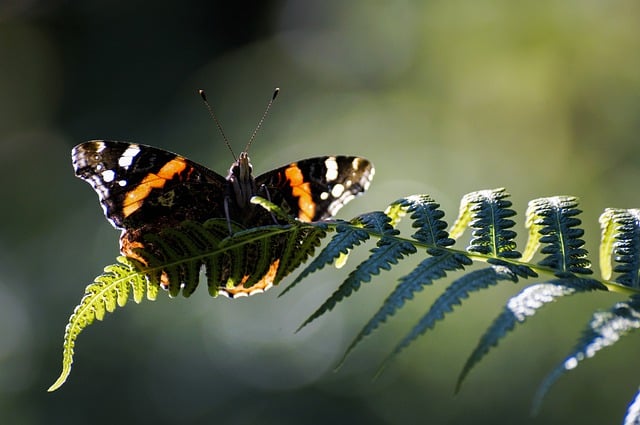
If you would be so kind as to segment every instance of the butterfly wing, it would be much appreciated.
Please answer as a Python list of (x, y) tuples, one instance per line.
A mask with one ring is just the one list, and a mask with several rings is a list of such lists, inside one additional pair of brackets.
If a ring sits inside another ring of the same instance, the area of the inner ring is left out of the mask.
[(93, 187), (98, 196), (106, 217), (116, 228), (127, 229), (138, 229), (144, 227), (160, 228), (179, 223), (187, 219), (202, 222), (211, 217), (224, 217), (223, 203), (226, 185), (226, 179), (205, 167), (171, 152), (148, 146), (134, 143), (98, 140), (83, 143), (73, 148), (72, 158), (75, 174)]
[(290, 214), (302, 221), (308, 222), (317, 221), (333, 217), (339, 209), (356, 196), (367, 190), (373, 177), (375, 171), (372, 163), (364, 158), (352, 156), (327, 156), (307, 159), (292, 163), (261, 175), (256, 178), (256, 184), (259, 196), (268, 197), (274, 203)]

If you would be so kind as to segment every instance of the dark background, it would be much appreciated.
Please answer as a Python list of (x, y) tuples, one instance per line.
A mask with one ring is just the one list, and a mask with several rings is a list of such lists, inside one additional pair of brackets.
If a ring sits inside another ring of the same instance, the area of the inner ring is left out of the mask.
[(3, 0), (0, 4), (0, 377), (0, 424), (142, 423), (304, 424), (319, 423), (457, 423), (619, 423), (640, 381), (634, 362), (640, 350), (637, 338), (628, 338), (562, 378), (550, 393), (537, 419), (529, 416), (530, 400), (542, 378), (569, 351), (594, 309), (610, 306), (621, 297), (609, 294), (584, 295), (556, 303), (516, 332), (472, 372), (458, 397), (452, 395), (457, 374), (481, 334), (518, 287), (507, 284), (473, 297), (461, 309), (399, 356), (379, 380), (371, 381), (377, 365), (444, 287), (444, 282), (420, 294), (403, 312), (361, 346), (338, 373), (331, 370), (358, 329), (374, 313), (399, 276), (414, 264), (413, 260), (367, 285), (333, 312), (295, 335), (294, 330), (334, 289), (349, 270), (324, 270), (281, 299), (278, 290), (238, 301), (210, 298), (201, 287), (191, 298), (131, 304), (84, 331), (77, 341), (74, 367), (68, 382), (54, 394), (45, 393), (59, 373), (64, 326), (85, 287), (117, 254), (117, 233), (107, 223), (90, 187), (73, 176), (69, 153), (74, 144), (95, 138), (137, 141), (179, 152), (224, 174), (232, 159), (195, 91), (204, 88), (236, 151), (242, 150), (276, 85), (282, 92), (250, 152), (258, 173), (296, 159), (332, 153), (357, 154), (370, 158), (378, 169), (370, 193), (342, 210), (341, 218), (380, 208), (401, 196), (426, 192), (437, 198), (453, 221), (460, 197), (469, 191), (504, 186), (513, 193), (520, 235), (527, 200), (542, 196), (573, 194), (581, 197), (588, 250), (597, 253), (599, 214), (607, 207), (638, 207), (640, 104), (640, 5), (634, 1), (587, 2), (437, 1), (432, 2), (322, 1), (222, 2), (193, 0), (153, 2)]

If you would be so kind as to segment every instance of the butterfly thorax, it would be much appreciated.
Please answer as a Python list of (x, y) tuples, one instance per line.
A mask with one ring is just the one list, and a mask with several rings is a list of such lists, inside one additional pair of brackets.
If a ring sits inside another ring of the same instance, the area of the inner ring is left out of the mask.
[(232, 196), (236, 204), (240, 208), (244, 208), (250, 205), (250, 200), (256, 193), (256, 186), (255, 179), (252, 174), (252, 167), (247, 152), (242, 152), (237, 160), (233, 164), (226, 179), (229, 183), (229, 196)]

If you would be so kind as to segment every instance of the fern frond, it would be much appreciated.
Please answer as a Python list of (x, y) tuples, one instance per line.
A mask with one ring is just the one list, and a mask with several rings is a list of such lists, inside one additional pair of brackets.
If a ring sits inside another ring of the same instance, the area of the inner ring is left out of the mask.
[(396, 264), (407, 255), (417, 252), (416, 248), (411, 242), (391, 237), (400, 233), (389, 224), (392, 219), (381, 213), (367, 214), (364, 228), (370, 228), (382, 235), (376, 246), (370, 251), (371, 255), (363, 262), (359, 264), (356, 268), (339, 287), (298, 329), (299, 330), (335, 307), (337, 303), (350, 296), (353, 292), (357, 291), (363, 282), (369, 282), (373, 275), (379, 274), (381, 270), (390, 270), (392, 265)]
[[(527, 222), (536, 233), (530, 233), (530, 239), (527, 245), (530, 251), (531, 247), (543, 245), (541, 253), (547, 255), (538, 264), (545, 267), (550, 267), (558, 277), (567, 277), (573, 274), (592, 274), (591, 264), (587, 257), (587, 251), (583, 248), (584, 242), (582, 238), (584, 232), (580, 227), (581, 221), (576, 216), (582, 212), (578, 208), (578, 198), (570, 196), (556, 196), (554, 197), (541, 198), (530, 201), (526, 214)], [(530, 252), (527, 252), (527, 255), (534, 255)]]
[[(85, 294), (80, 303), (74, 310), (65, 329), (63, 348), (62, 372), (55, 382), (49, 387), (48, 392), (54, 391), (64, 384), (70, 373), (73, 361), (75, 342), (79, 334), (96, 320), (102, 320), (107, 312), (112, 313), (118, 307), (125, 307), (132, 289), (134, 294), (134, 302), (139, 303), (145, 294), (146, 280), (145, 275), (139, 271), (139, 265), (133, 260), (123, 257), (118, 257), (118, 263), (105, 267), (104, 273), (97, 277), (94, 282), (86, 287)], [(147, 290), (147, 297), (153, 301), (157, 292)]]
[[(457, 276), (383, 362), (378, 373), (397, 355), (474, 293), (504, 281), (519, 282), (520, 278), (537, 277), (537, 272), (554, 274), (556, 279), (532, 285), (510, 299), (501, 313), (484, 333), (462, 369), (456, 385), (456, 393), (471, 370), (519, 324), (525, 322), (545, 305), (562, 297), (589, 291), (609, 289), (632, 296), (609, 311), (595, 313), (587, 329), (570, 355), (543, 382), (534, 402), (536, 410), (551, 385), (564, 373), (640, 326), (640, 209), (607, 209), (600, 219), (602, 233), (600, 263), (605, 283), (585, 277), (592, 272), (584, 243), (577, 198), (568, 196), (541, 198), (530, 202), (525, 216), (529, 237), (522, 256), (517, 248), (513, 229), (515, 212), (505, 189), (475, 191), (462, 197), (458, 217), (449, 232), (440, 205), (427, 195), (414, 195), (399, 199), (385, 209), (361, 215), (350, 221), (300, 222), (266, 199), (254, 197), (251, 202), (264, 208), (281, 223), (247, 229), (223, 218), (211, 219), (203, 224), (188, 222), (144, 236), (144, 243), (135, 235), (130, 246), (145, 246), (130, 253), (135, 259), (121, 258), (86, 288), (85, 295), (69, 319), (64, 338), (62, 373), (48, 391), (56, 390), (65, 382), (71, 370), (76, 339), (83, 329), (128, 302), (130, 295), (137, 304), (145, 297), (155, 300), (161, 287), (171, 296), (189, 296), (196, 290), (203, 266), (210, 295), (244, 296), (263, 291), (276, 284), (310, 257), (328, 232), (336, 232), (318, 256), (280, 295), (284, 294), (306, 277), (330, 264), (343, 265), (351, 251), (372, 237), (377, 241), (366, 260), (357, 265), (326, 301), (304, 321), (298, 330), (331, 310), (384, 270), (389, 270), (403, 259), (421, 250), (424, 256), (414, 269), (399, 279), (395, 287), (347, 348), (340, 365), (361, 341), (385, 323), (427, 286), (477, 261), (489, 263), (489, 267)], [(640, 394), (626, 413), (629, 423), (640, 423)], [(468, 227), (472, 233), (468, 247), (464, 250), (453, 248), (455, 241)], [(397, 225), (409, 216), (414, 233), (410, 236), (401, 235)], [(542, 259), (535, 265), (529, 263), (539, 251)]]
[(531, 317), (542, 307), (554, 301), (560, 297), (571, 295), (577, 293), (598, 290), (608, 290), (605, 286), (594, 279), (574, 278), (558, 279), (529, 286), (513, 297), (509, 299), (503, 311), (485, 332), (474, 350), (467, 360), (458, 378), (455, 392), (459, 391), (464, 380), (473, 367), (480, 362), (492, 347), (496, 347), (501, 339), (514, 329), (516, 324), (525, 322), (527, 318)]
[(556, 380), (567, 371), (573, 369), (582, 361), (596, 355), (599, 351), (616, 343), (622, 337), (634, 330), (640, 328), (640, 295), (634, 295), (629, 300), (617, 303), (608, 311), (595, 312), (591, 321), (574, 349), (555, 370), (550, 373), (541, 385), (534, 399), (532, 411), (537, 412), (545, 395)]
[(489, 266), (491, 267), (473, 271), (455, 280), (433, 304), (429, 310), (419, 321), (409, 333), (399, 342), (391, 353), (383, 362), (378, 371), (378, 375), (382, 371), (391, 360), (407, 347), (416, 339), (430, 329), (434, 327), (436, 322), (443, 319), (445, 314), (452, 312), (455, 305), (460, 305), (463, 299), (469, 298), (469, 293), (487, 288), (496, 284), (500, 281), (508, 280), (514, 282), (518, 282), (518, 275), (512, 271), (509, 267), (498, 265)]
[[(614, 270), (618, 275), (615, 280), (619, 284), (633, 288), (640, 288), (639, 274), (640, 268), (640, 209), (613, 209), (609, 208), (600, 216), (601, 232), (600, 259), (600, 266), (603, 279), (610, 280)], [(616, 266), (612, 269), (611, 261), (613, 257)]]
[(107, 313), (125, 305), (132, 290), (134, 302), (139, 303), (145, 295), (152, 301), (156, 298), (160, 287), (166, 289), (172, 297), (182, 292), (184, 296), (189, 296), (198, 285), (200, 268), (204, 265), (211, 295), (217, 295), (219, 291), (232, 290), (243, 295), (248, 294), (237, 289), (244, 287), (249, 288), (259, 280), (265, 284), (250, 292), (260, 292), (277, 283), (312, 254), (326, 233), (326, 225), (296, 222), (292, 224), (266, 226), (243, 230), (232, 222), (233, 229), (238, 231), (232, 236), (228, 236), (228, 222), (224, 219), (213, 219), (201, 224), (187, 221), (176, 227), (165, 229), (158, 234), (145, 236), (145, 249), (135, 249), (137, 260), (120, 256), (117, 264), (111, 265), (86, 288), (85, 295), (70, 317), (65, 333), (63, 348), (63, 368), (60, 376), (48, 391), (54, 391), (64, 383), (70, 373), (73, 360), (75, 341), (82, 330), (93, 323), (95, 319), (102, 320)]

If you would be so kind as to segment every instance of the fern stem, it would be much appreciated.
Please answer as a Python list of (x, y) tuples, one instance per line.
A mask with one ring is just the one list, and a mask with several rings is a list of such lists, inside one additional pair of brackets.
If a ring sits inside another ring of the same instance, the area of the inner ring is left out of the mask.
[[(400, 242), (407, 242), (413, 244), (416, 248), (420, 247), (426, 249), (438, 249), (446, 251), (453, 254), (460, 254), (480, 262), (486, 262), (491, 259), (498, 258), (493, 256), (449, 247), (445, 247), (426, 243), (409, 238), (396, 235), (386, 235), (371, 229), (365, 228), (359, 228), (359, 230), (367, 232), (371, 237), (379, 239), (383, 237), (395, 239)], [(508, 258), (500, 257), (500, 260), (515, 266), (523, 266), (528, 267), (537, 272), (550, 275), (555, 276), (556, 271), (550, 267), (542, 266), (524, 261)], [(640, 294), (640, 290), (621, 285), (615, 282), (601, 280), (600, 282), (607, 287), (609, 291), (625, 295), (629, 295)], [(328, 227), (332, 229), (335, 225), (329, 223)]]

